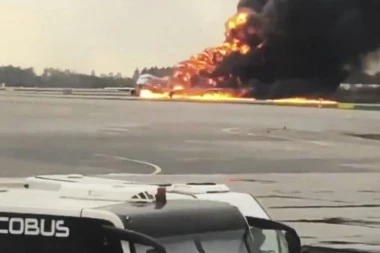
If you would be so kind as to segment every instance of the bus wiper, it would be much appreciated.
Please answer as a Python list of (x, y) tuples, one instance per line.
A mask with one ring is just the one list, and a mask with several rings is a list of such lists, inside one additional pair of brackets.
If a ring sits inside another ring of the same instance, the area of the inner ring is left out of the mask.
[(108, 232), (106, 233), (116, 235), (118, 239), (134, 242), (142, 245), (149, 246), (153, 247), (158, 253), (167, 253), (165, 247), (156, 240), (153, 238), (147, 235), (134, 231), (126, 229), (117, 228), (112, 226), (107, 225), (103, 225), (103, 228)]
[(203, 247), (199, 238), (196, 238), (194, 241), (195, 246), (199, 253), (206, 253), (206, 252)]
[(288, 248), (289, 252), (294, 253), (300, 253), (302, 248), (300, 238), (296, 231), (296, 230), (289, 226), (282, 223), (277, 222), (273, 220), (269, 220), (255, 217), (247, 216), (246, 217), (247, 221), (249, 225), (249, 226), (258, 228), (264, 230), (274, 230), (281, 231), (281, 230), (285, 231), (285, 238), (288, 244)]
[(246, 246), (248, 253), (252, 253), (254, 252), (251, 252), (251, 248), (250, 248), (248, 240), (249, 240), (251, 236), (250, 235), (250, 230), (247, 228), (244, 233), (243, 235), (244, 241), (245, 246)]

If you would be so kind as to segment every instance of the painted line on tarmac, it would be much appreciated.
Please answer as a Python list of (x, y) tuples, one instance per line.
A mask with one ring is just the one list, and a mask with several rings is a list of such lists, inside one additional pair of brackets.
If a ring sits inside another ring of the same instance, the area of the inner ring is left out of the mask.
[[(267, 134), (268, 137), (274, 138), (291, 141), (304, 143), (311, 144), (315, 145), (320, 146), (326, 147), (333, 146), (333, 144), (321, 141), (317, 141), (301, 139), (293, 138), (289, 137), (279, 136), (271, 134)], [(246, 133), (246, 134), (239, 132), (239, 129), (237, 128), (224, 128), (223, 127), (222, 132), (229, 134), (243, 135), (250, 136), (261, 136), (253, 133)]]
[(268, 105), (271, 106), (280, 106), (312, 108), (330, 109), (347, 110), (380, 111), (380, 104), (362, 104), (344, 103), (338, 102), (335, 104), (303, 103), (280, 102), (276, 102), (265, 100), (255, 100), (247, 99), (247, 101), (223, 100), (205, 100), (183, 99), (143, 99), (127, 94), (122, 94), (118, 95), (114, 94), (110, 95), (86, 95), (74, 94), (70, 95), (56, 94), (26, 93), (22, 94), (17, 92), (13, 93), (5, 92), (5, 93), (0, 91), (0, 96), (5, 97), (28, 97), (51, 98), (74, 99), (111, 100), (132, 101), (146, 101), (169, 102), (184, 102), (207, 103), (234, 104)]
[(18, 178), (14, 177), (16, 178), (0, 178), (0, 188), (5, 187), (3, 188), (8, 188), (19, 187), (25, 184), (25, 182), (26, 178), (22, 178), (16, 177)]
[(15, 178), (11, 178), (5, 177), (4, 178), (0, 178), (0, 183), (15, 182), (19, 182), (25, 179), (23, 178), (17, 178), (19, 177)]
[(103, 131), (108, 131), (123, 132), (128, 132), (129, 130), (128, 128), (116, 127), (105, 127), (107, 128), (102, 128)]
[(223, 127), (222, 132), (229, 134), (240, 134), (239, 129), (237, 128), (224, 128)]
[(271, 137), (282, 139), (290, 141), (299, 142), (304, 143), (311, 144), (319, 146), (327, 147), (332, 146), (332, 144), (325, 142), (321, 141), (317, 141), (301, 139), (294, 138), (288, 137), (279, 136), (273, 135), (268, 135)]
[(109, 155), (105, 154), (96, 154), (93, 156), (108, 158), (114, 159), (122, 161), (127, 161), (136, 163), (146, 165), (153, 168), (154, 170), (153, 172), (148, 175), (154, 175), (158, 174), (162, 172), (162, 168), (159, 166), (155, 164), (151, 163), (147, 161), (133, 159), (125, 157)]
[(340, 164), (340, 167), (352, 168), (357, 169), (377, 169), (380, 167), (376, 164), (360, 164), (350, 163), (346, 163), (344, 164)]

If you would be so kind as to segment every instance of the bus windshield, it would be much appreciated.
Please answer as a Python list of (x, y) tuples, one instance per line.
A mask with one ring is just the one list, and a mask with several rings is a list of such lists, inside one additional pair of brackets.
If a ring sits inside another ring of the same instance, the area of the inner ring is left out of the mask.
[[(265, 231), (265, 234), (255, 230), (255, 235), (248, 233), (248, 230), (232, 230), (230, 231), (219, 231), (215, 232), (191, 234), (178, 236), (162, 237), (156, 238), (158, 242), (164, 246), (167, 253), (219, 253), (223, 252), (230, 253), (252, 253), (261, 252), (282, 253), (279, 246), (276, 231)], [(151, 247), (140, 245), (135, 245), (136, 253), (154, 253), (154, 251)], [(129, 253), (129, 245), (123, 243), (124, 253)]]

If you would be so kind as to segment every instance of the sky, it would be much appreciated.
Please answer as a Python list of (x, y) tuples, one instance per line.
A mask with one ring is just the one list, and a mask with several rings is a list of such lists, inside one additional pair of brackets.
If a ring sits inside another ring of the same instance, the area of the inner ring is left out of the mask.
[(216, 45), (224, 40), (224, 23), (236, 10), (237, 0), (83, 0), (0, 0), (0, 30), (2, 34), (0, 41), (0, 65), (11, 65), (23, 67), (34, 67), (38, 74), (46, 67), (54, 67), (73, 70), (78, 72), (89, 73), (93, 70), (98, 74), (113, 72), (119, 72), (127, 76), (131, 75), (136, 67), (155, 66), (171, 66), (180, 61), (186, 59), (193, 54), (201, 51), (206, 47)]

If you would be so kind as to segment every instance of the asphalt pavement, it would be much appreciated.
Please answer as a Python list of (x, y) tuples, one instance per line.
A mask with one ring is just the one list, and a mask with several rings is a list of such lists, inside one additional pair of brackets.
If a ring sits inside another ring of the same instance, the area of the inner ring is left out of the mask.
[(99, 174), (115, 177), (127, 177), (129, 173), (145, 174), (144, 179), (155, 180), (218, 180), (226, 183), (235, 189), (246, 191), (258, 196), (273, 218), (285, 221), (299, 229), (303, 242), (312, 244), (360, 248), (380, 248), (380, 236), (379, 199), (376, 195), (380, 190), (379, 182), (380, 158), (380, 113), (373, 111), (348, 111), (331, 109), (220, 104), (182, 103), (139, 101), (120, 101), (18, 97), (0, 97), (0, 177), (21, 177), (38, 174), (64, 173)]

